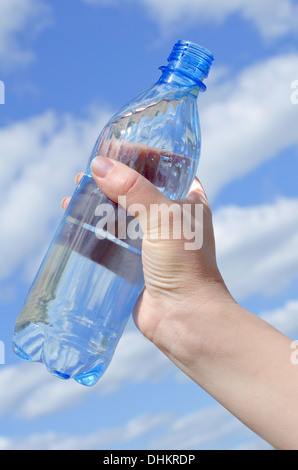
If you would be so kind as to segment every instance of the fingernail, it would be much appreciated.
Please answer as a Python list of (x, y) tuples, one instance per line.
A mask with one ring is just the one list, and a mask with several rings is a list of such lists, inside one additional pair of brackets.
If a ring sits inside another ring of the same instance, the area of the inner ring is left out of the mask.
[(75, 184), (78, 184), (82, 178), (83, 177), (83, 173), (78, 173), (80, 174), (76, 175), (75, 180)]
[(67, 200), (70, 200), (70, 197), (65, 197), (61, 202), (62, 207), (64, 210), (64, 206)]
[(111, 170), (114, 165), (114, 163), (111, 159), (104, 157), (96, 157), (92, 162), (92, 172), (97, 176), (101, 178), (104, 178)]

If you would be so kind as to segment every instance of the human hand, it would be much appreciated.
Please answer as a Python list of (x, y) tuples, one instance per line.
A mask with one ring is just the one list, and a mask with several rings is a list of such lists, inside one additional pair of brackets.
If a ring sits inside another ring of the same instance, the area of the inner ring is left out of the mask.
[[(103, 157), (97, 157), (92, 164), (92, 176), (99, 187), (113, 202), (118, 202), (119, 196), (126, 196), (126, 207), (130, 215), (136, 216), (129, 208), (135, 203), (142, 204), (143, 209), (136, 215), (144, 233), (142, 248), (142, 257), (145, 287), (135, 307), (133, 314), (136, 324), (142, 333), (175, 363), (178, 367), (246, 425), (274, 446), (283, 449), (297, 449), (298, 443), (296, 393), (298, 383), (297, 374), (293, 374), (293, 366), (289, 360), (291, 340), (255, 315), (239, 306), (226, 287), (217, 266), (211, 210), (204, 191), (199, 181), (195, 181), (187, 197), (181, 201), (176, 201), (179, 205), (190, 204), (193, 210), (196, 204), (203, 204), (203, 245), (197, 250), (185, 250), (185, 238), (157, 237), (163, 227), (155, 216), (149, 225), (147, 218), (151, 204), (173, 204), (149, 182), (135, 171), (120, 163)], [(65, 198), (62, 204), (65, 210), (71, 198)], [(78, 183), (83, 174), (77, 176)]]
[[(188, 242), (182, 234), (181, 238), (166, 237), (161, 236), (163, 222), (156, 217), (148, 219), (152, 205), (171, 207), (173, 203), (145, 178), (135, 171), (117, 161), (98, 156), (92, 163), (92, 175), (99, 188), (112, 200), (117, 203), (119, 196), (126, 197), (126, 208), (131, 215), (136, 216), (129, 211), (133, 204), (140, 203), (145, 210), (137, 216), (144, 234), (142, 248), (142, 257), (145, 287), (135, 307), (133, 314), (136, 325), (145, 336), (175, 361), (175, 355), (181, 360), (185, 352), (185, 342), (190, 342), (189, 330), (193, 332), (193, 341), (198, 343), (204, 331), (203, 324), (210, 321), (210, 307), (218, 304), (222, 305), (228, 302), (234, 302), (225, 285), (217, 266), (211, 210), (205, 193), (199, 181), (195, 180), (189, 193), (185, 199), (174, 202), (181, 207), (187, 205), (192, 208), (192, 225), (198, 224), (203, 233), (203, 242), (201, 247), (191, 250), (184, 248)], [(195, 219), (196, 212), (195, 205), (203, 205), (203, 225)], [(66, 210), (70, 197), (63, 200), (63, 208)], [(83, 175), (82, 173), (76, 177), (77, 184)]]

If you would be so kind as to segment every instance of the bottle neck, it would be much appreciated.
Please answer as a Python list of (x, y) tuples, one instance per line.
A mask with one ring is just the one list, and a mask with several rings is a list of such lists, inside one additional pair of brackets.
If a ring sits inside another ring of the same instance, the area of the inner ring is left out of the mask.
[(160, 70), (162, 70), (162, 74), (160, 78), (157, 83), (166, 85), (174, 88), (183, 89), (191, 89), (192, 93), (198, 95), (200, 91), (204, 91), (206, 88), (203, 82), (199, 83), (191, 78), (182, 73), (177, 70), (173, 70), (168, 67), (160, 67)]
[(162, 75), (158, 83), (166, 83), (180, 87), (192, 88), (202, 92), (206, 91), (206, 86), (203, 82), (204, 79), (208, 77), (210, 68), (214, 59), (212, 54), (205, 48), (189, 41), (178, 41), (174, 46), (172, 51), (168, 59), (168, 65), (160, 67)]

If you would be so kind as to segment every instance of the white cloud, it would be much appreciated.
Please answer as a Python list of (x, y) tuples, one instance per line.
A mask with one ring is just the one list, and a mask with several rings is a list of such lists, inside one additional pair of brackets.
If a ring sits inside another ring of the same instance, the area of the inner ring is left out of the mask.
[(68, 115), (59, 116), (55, 113), (50, 111), (17, 123), (8, 125), (0, 130), (0, 154), (2, 171), (6, 174), (0, 192), (1, 230), (0, 237), (1, 255), (0, 280), (7, 279), (19, 265), (25, 262), (24, 270), (28, 279), (33, 277), (43, 254), (50, 242), (54, 231), (63, 213), (60, 203), (63, 197), (71, 195), (74, 189), (74, 176), (79, 172), (84, 170), (96, 138), (107, 119), (110, 113), (103, 109), (91, 112), (88, 118), (80, 120)]
[(179, 417), (174, 416), (167, 426), (166, 431), (157, 436), (151, 443), (151, 448), (157, 449), (180, 450), (203, 449), (231, 449), (234, 445), (230, 443), (241, 439), (243, 447), (249, 448), (252, 450), (260, 448), (268, 449), (271, 447), (257, 436), (220, 405), (213, 405), (192, 412)]
[(273, 450), (271, 446), (267, 443), (261, 439), (250, 439), (252, 440), (245, 441), (238, 445), (231, 450)]
[(287, 335), (293, 339), (298, 339), (294, 336), (298, 334), (298, 300), (288, 300), (284, 306), (275, 309), (270, 311), (263, 312), (260, 316), (266, 321), (272, 325), (284, 334)]
[(31, 38), (51, 22), (51, 16), (49, 4), (44, 0), (1, 0), (0, 5), (0, 58), (2, 67), (16, 65), (21, 65), (30, 62), (34, 59), (34, 54), (31, 49), (24, 46), (24, 41), (20, 39), (20, 34), (24, 31), (30, 31)]
[(287, 285), (298, 277), (298, 199), (281, 199), (272, 204), (267, 204), (251, 207), (244, 207), (230, 206), (219, 209), (214, 215), (214, 223), (218, 257), (218, 263), (224, 278), (233, 295), (239, 300), (256, 293), (265, 294), (277, 294)]
[[(293, 0), (285, 0), (281, 3), (280, 0), (228, 0), (224, 1), (220, 0), (141, 0), (151, 19), (158, 24), (163, 32), (173, 29), (182, 23), (190, 25), (204, 23), (219, 23), (224, 21), (231, 15), (238, 14), (244, 19), (252, 22), (260, 33), (267, 38), (278, 38), (288, 33), (296, 32), (298, 24), (298, 7)], [(106, 0), (83, 0), (85, 3), (93, 5), (113, 5), (116, 7), (123, 8), (124, 0), (113, 0), (111, 3)], [(125, 0), (133, 4), (134, 0)]]
[[(149, 441), (148, 449), (192, 449), (209, 447), (214, 448), (220, 447), (225, 440), (230, 439), (235, 442), (235, 433), (237, 433), (237, 440), (241, 439), (243, 447), (253, 449), (270, 447), (260, 439), (220, 405), (214, 405), (180, 416), (167, 413), (153, 414), (144, 414), (134, 417), (124, 424), (109, 428), (103, 428), (84, 435), (76, 434), (48, 432), (28, 435), (23, 437), (13, 438), (4, 435), (0, 436), (0, 450), (44, 449), (48, 450), (107, 449), (111, 446), (113, 447), (131, 443), (134, 439), (138, 439), (154, 429), (154, 438)], [(45, 382), (44, 393), (41, 401), (45, 402), (51, 397), (52, 389), (49, 382)], [(71, 397), (65, 388), (65, 400)], [(33, 376), (29, 372), (27, 379), (28, 383)], [(30, 366), (26, 366), (27, 372)], [(19, 400), (24, 399), (20, 395)], [(230, 444), (224, 444), (228, 448)], [(36, 382), (32, 387), (37, 386)]]
[[(32, 420), (51, 413), (60, 413), (89, 398), (91, 394), (100, 394), (118, 390), (130, 384), (141, 382), (151, 382), (162, 379), (169, 373), (177, 368), (151, 344), (135, 331), (129, 331), (124, 334), (110, 368), (97, 386), (89, 389), (81, 386), (72, 381), (63, 381), (51, 376), (41, 364), (22, 364), (18, 366), (4, 367), (0, 369), (0, 414), (13, 414), (15, 417)], [(182, 449), (231, 447), (228, 441), (235, 442), (235, 434), (240, 442), (236, 448), (251, 449), (269, 448), (270, 446), (255, 435), (220, 405), (216, 404), (181, 416), (170, 415), (165, 413), (153, 415), (143, 415), (135, 417), (125, 424), (112, 428), (106, 428), (84, 435), (59, 434), (51, 432), (35, 434), (15, 439), (0, 435), (0, 449), (83, 449), (106, 448), (127, 443), (153, 429), (156, 437), (148, 443), (151, 449)], [(260, 316), (284, 333), (291, 335), (297, 328), (298, 300), (293, 300), (272, 311), (263, 312)], [(14, 383), (13, 387), (8, 385)]]
[[(162, 381), (171, 373), (181, 384), (181, 378), (177, 373), (178, 369), (154, 345), (144, 338), (138, 331), (134, 331), (128, 328), (121, 339), (112, 362), (105, 374), (95, 387), (86, 388), (72, 381), (63, 381), (50, 375), (43, 365), (23, 362), (16, 366), (1, 366), (0, 371), (0, 415), (11, 414), (21, 419), (32, 420), (54, 413), (60, 413), (83, 402), (96, 394), (103, 395), (116, 392), (134, 384), (143, 383), (152, 383)], [(290, 337), (296, 335), (298, 330), (298, 300), (293, 300), (280, 307), (260, 314), (263, 319)], [(220, 433), (229, 432), (229, 425), (221, 428)], [(209, 421), (210, 433), (212, 429), (212, 422), (211, 417)], [(175, 424), (175, 429), (180, 427), (179, 422)], [(217, 434), (220, 428), (215, 428)]]
[(100, 393), (108, 393), (113, 390), (119, 389), (129, 383), (134, 384), (148, 381), (157, 382), (163, 379), (171, 372), (176, 372), (176, 368), (150, 341), (146, 339), (137, 331), (127, 329), (125, 333), (122, 337), (117, 348), (114, 358), (106, 373), (101, 380), (100, 389)]
[(198, 174), (205, 188), (210, 199), (214, 198), (223, 187), (230, 182), (248, 173), (263, 163), (275, 157), (293, 146), (298, 147), (298, 135), (297, 131), (298, 117), (298, 108), (291, 103), (290, 99), (291, 91), (290, 86), (294, 77), (298, 77), (298, 54), (276, 56), (243, 69), (236, 77), (230, 76), (220, 83), (215, 83), (210, 87), (207, 95), (198, 100), (202, 127), (202, 155), (199, 167)]
[(149, 442), (148, 449), (161, 449), (176, 450), (199, 449), (209, 448), (216, 449), (233, 449), (233, 445), (228, 442), (242, 440), (236, 448), (249, 450), (272, 449), (269, 445), (247, 428), (227, 411), (219, 405), (215, 405), (197, 410), (183, 416), (164, 413), (156, 414), (144, 414), (136, 416), (124, 424), (109, 428), (102, 428), (91, 433), (82, 435), (76, 434), (48, 432), (28, 435), (23, 437), (11, 438), (4, 436), (0, 436), (0, 450), (88, 450), (99, 449), (120, 448), (124, 445), (133, 445), (134, 439), (139, 439), (154, 431), (155, 438)]
[(18, 366), (3, 366), (0, 370), (0, 414), (10, 413), (21, 418), (30, 420), (53, 413), (61, 412), (72, 407), (89, 398), (91, 394), (105, 394), (115, 392), (130, 385), (145, 382), (156, 382), (161, 380), (171, 373), (176, 372), (176, 368), (152, 343), (147, 340), (137, 331), (132, 331), (128, 329), (121, 338), (112, 362), (105, 374), (97, 384), (91, 388), (83, 387), (72, 380), (64, 381), (50, 375), (44, 365), (33, 363), (22, 363)]
[(96, 431), (89, 434), (78, 434), (58, 433), (50, 432), (34, 434), (20, 438), (11, 438), (0, 436), (0, 450), (82, 450), (105, 449), (110, 447), (114, 448), (115, 444), (122, 445), (129, 442), (134, 439), (139, 438), (145, 435), (153, 429), (161, 427), (167, 422), (168, 418), (167, 414), (144, 414), (131, 419), (123, 425), (112, 428), (107, 428)]

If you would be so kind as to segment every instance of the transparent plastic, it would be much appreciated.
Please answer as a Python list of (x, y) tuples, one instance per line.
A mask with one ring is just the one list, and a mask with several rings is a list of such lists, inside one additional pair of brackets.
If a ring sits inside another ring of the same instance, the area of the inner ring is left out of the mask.
[(121, 219), (123, 212), (101, 192), (91, 176), (90, 163), (95, 156), (102, 155), (118, 160), (141, 173), (171, 199), (180, 199), (186, 195), (195, 176), (200, 154), (201, 140), (197, 101), (198, 93), (206, 89), (203, 80), (207, 76), (214, 57), (205, 49), (188, 41), (180, 41), (175, 44), (167, 65), (161, 68), (162, 73), (159, 81), (121, 109), (104, 127), (94, 147), (84, 175), (76, 189), (33, 283), (16, 323), (13, 344), (14, 352), (25, 360), (43, 362), (50, 373), (64, 379), (73, 378), (80, 384), (91, 386), (97, 382), (108, 366), (144, 283), (141, 259), (141, 239), (118, 238), (117, 232), (111, 233), (106, 226), (98, 235), (97, 230), (99, 217), (97, 209), (100, 204), (110, 204)]

